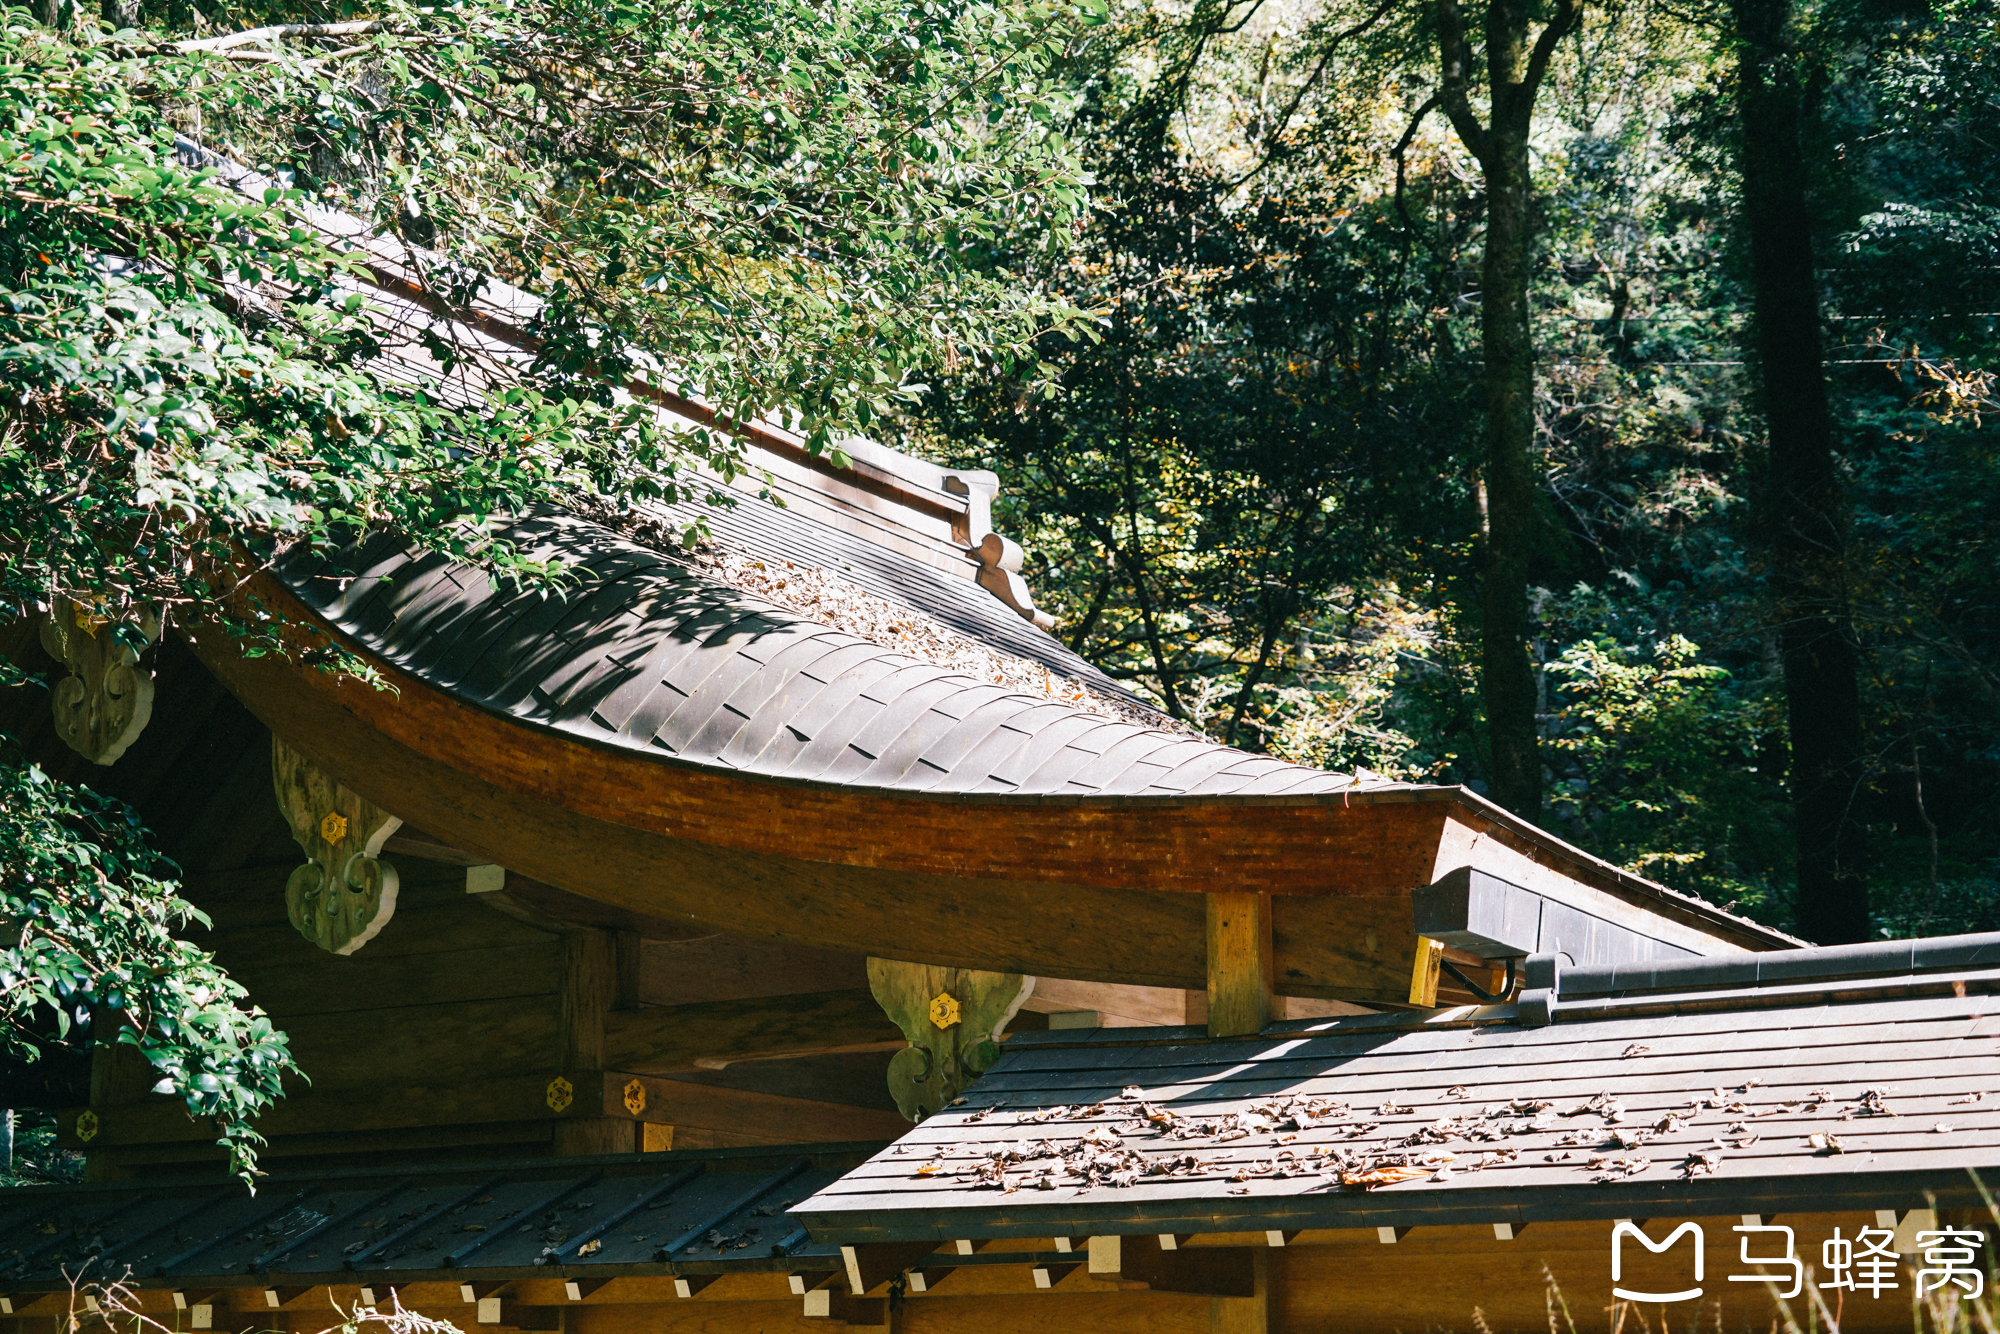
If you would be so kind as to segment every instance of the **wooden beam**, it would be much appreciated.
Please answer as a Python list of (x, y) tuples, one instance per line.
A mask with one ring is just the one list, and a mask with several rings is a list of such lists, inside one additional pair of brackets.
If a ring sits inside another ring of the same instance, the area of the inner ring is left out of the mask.
[(1211, 892), (1206, 895), (1208, 1028), (1211, 1038), (1260, 1033), (1271, 1018), (1275, 967), (1271, 896), (1260, 892)]
[(605, 1017), (604, 1054), (608, 1069), (660, 1074), (721, 1067), (737, 1061), (846, 1051), (895, 1049), (906, 1040), (866, 988), (614, 1011)]
[(1256, 1295), (1254, 1250), (1240, 1247), (1168, 1248), (1158, 1234), (1091, 1237), (1089, 1259), (1091, 1277), (1130, 1289), (1145, 1289), (1219, 1297), (1248, 1298)]

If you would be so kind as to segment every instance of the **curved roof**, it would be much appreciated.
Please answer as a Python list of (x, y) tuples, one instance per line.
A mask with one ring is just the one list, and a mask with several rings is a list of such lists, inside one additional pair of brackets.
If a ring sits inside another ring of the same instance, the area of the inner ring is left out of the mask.
[[(578, 587), (561, 593), (521, 590), (443, 557), (414, 550), (396, 535), (380, 535), (332, 562), (302, 561), (283, 568), (285, 583), (354, 645), (466, 702), (528, 724), (661, 759), (759, 776), (903, 792), (1047, 796), (1299, 796), (1352, 790), (1354, 779), (1095, 713), (939, 668), (805, 618), (560, 510), (540, 510), (507, 525), (501, 532), (534, 559), (559, 559), (582, 577)], [(1113, 685), (1055, 641), (1036, 633), (971, 584), (961, 596), (940, 578), (933, 593), (953, 598), (960, 618), (978, 613), (974, 598), (993, 603), (983, 618), (1021, 628), (1007, 647), (1092, 684)]]

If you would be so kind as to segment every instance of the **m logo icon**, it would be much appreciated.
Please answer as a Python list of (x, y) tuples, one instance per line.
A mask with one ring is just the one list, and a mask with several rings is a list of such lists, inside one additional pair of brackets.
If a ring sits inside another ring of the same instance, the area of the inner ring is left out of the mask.
[[(1704, 1258), (1705, 1236), (1700, 1226), (1692, 1222), (1683, 1223), (1657, 1245), (1629, 1220), (1620, 1220), (1613, 1230), (1611, 1275), (1615, 1286), (1622, 1278), (1621, 1240), (1628, 1235), (1654, 1254), (1664, 1253), (1686, 1234), (1692, 1234), (1694, 1241), (1694, 1277), (1698, 1284), (1704, 1277)], [(1673, 1302), (1696, 1299), (1702, 1295), (1702, 1288), (1697, 1286), (1674, 1292), (1660, 1293), (1635, 1291), (1613, 1286), (1613, 1296), (1630, 1301)]]

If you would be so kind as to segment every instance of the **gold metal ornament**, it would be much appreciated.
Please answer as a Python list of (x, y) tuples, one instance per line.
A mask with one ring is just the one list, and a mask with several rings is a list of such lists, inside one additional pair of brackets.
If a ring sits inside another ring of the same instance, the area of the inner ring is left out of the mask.
[(562, 1076), (557, 1076), (547, 1085), (546, 1100), (551, 1110), (559, 1113), (565, 1110), (573, 1103), (574, 1087), (572, 1083)]
[(75, 1127), (76, 1136), (79, 1141), (87, 1143), (95, 1138), (100, 1128), (100, 1122), (96, 1112), (86, 1109), (78, 1115)]
[(941, 992), (930, 1001), (928, 1013), (932, 1025), (940, 1030), (949, 1029), (961, 1021), (961, 1006), (959, 1001), (948, 992)]
[(635, 1077), (623, 1087), (623, 1102), (629, 1113), (636, 1117), (644, 1112), (647, 1104), (647, 1091), (642, 1082)]
[(274, 791), (294, 838), (308, 861), (286, 878), (285, 897), (289, 919), (305, 938), (330, 953), (349, 956), (375, 937), (393, 916), (400, 882), (394, 866), (380, 857), (383, 845), (402, 822), (349, 790), (274, 734), (271, 744)]

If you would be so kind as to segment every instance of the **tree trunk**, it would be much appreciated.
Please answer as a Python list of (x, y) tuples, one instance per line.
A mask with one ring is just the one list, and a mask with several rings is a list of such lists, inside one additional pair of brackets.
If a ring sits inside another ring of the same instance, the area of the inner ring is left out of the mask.
[(1806, 105), (1795, 58), (1784, 46), (1790, 0), (1735, 0), (1743, 210), (1750, 243), (1754, 348), (1770, 450), (1760, 520), (1770, 562), (1789, 724), (1800, 931), (1817, 943), (1845, 943), (1869, 939), (1865, 831), (1857, 808), (1866, 771), (1858, 689), (1858, 652), (1841, 577), (1847, 533), (1832, 441), (1801, 127)]
[(1580, 22), (1583, 0), (1558, 0), (1549, 20), (1533, 38), (1530, 0), (1486, 0), (1484, 30), (1485, 61), (1491, 125), (1481, 125), (1469, 99), (1472, 59), (1458, 0), (1436, 0), (1441, 79), (1436, 99), (1481, 165), (1488, 205), (1481, 303), (1487, 442), (1486, 476), (1487, 520), (1482, 596), (1482, 683), (1490, 752), (1491, 795), (1498, 803), (1531, 820), (1539, 816), (1542, 798), (1535, 673), (1529, 658), (1528, 561), (1543, 535), (1535, 450), (1534, 389), (1535, 353), (1529, 316), (1529, 294), (1533, 257), (1533, 189), (1528, 148), (1534, 101), (1559, 41)]
[(1534, 348), (1529, 318), (1529, 285), (1532, 260), (1532, 197), (1526, 124), (1507, 125), (1497, 116), (1489, 136), (1492, 150), (1484, 172), (1488, 205), (1481, 309), (1487, 442), (1486, 479), (1488, 517), (1482, 596), (1482, 686), (1488, 729), (1493, 800), (1525, 818), (1536, 819), (1542, 802), (1535, 678), (1529, 655), (1528, 567), (1539, 524), (1537, 469), (1534, 462)]

